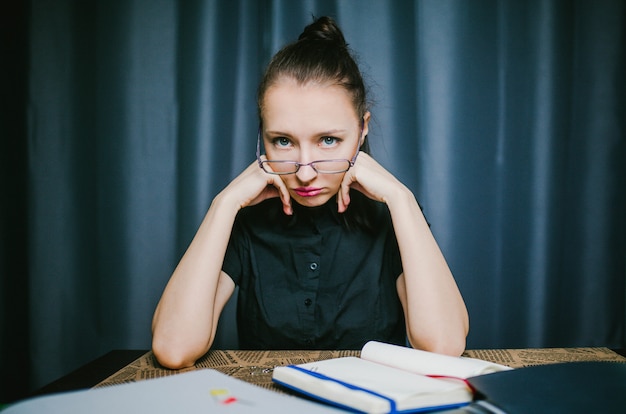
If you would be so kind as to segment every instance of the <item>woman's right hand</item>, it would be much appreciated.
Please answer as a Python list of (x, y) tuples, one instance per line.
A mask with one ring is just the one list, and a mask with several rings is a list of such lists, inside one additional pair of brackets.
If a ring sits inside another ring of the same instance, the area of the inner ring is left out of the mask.
[(272, 198), (279, 197), (283, 205), (283, 211), (288, 215), (293, 214), (290, 195), (283, 181), (280, 176), (266, 173), (259, 165), (257, 161), (254, 161), (222, 191), (222, 196), (227, 197), (235, 202), (239, 209), (257, 204), (267, 199)]

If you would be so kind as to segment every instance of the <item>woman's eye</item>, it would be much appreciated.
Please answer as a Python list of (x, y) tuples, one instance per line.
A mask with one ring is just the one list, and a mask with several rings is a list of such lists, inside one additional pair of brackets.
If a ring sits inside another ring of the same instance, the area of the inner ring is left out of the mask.
[(331, 146), (337, 144), (337, 143), (339, 140), (338, 138), (329, 136), (326, 136), (322, 138), (322, 144), (326, 146)]
[(288, 138), (284, 137), (276, 137), (278, 138), (274, 138), (273, 141), (274, 145), (278, 146), (279, 147), (286, 147), (290, 145), (290, 141)]

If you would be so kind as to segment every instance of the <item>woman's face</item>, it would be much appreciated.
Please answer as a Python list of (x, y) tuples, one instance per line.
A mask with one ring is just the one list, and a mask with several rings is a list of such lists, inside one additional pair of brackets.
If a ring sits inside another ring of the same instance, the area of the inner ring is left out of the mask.
[[(367, 133), (368, 112), (361, 132), (361, 121), (357, 115), (348, 92), (340, 86), (311, 83), (301, 85), (289, 78), (284, 78), (267, 90), (263, 102), (263, 138), (267, 160), (290, 160), (304, 164), (320, 160), (342, 159), (351, 160), (362, 143), (362, 139)], [(296, 173), (281, 176), (292, 198), (301, 205), (310, 207), (321, 206), (337, 193), (345, 173), (326, 174), (317, 172), (310, 166), (302, 165)]]

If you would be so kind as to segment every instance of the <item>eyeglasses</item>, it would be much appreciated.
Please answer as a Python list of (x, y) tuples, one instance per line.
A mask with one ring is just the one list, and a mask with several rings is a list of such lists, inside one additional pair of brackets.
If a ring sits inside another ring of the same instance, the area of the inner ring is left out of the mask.
[[(267, 174), (281, 175), (285, 175), (297, 173), (302, 166), (310, 166), (316, 173), (330, 174), (334, 174), (346, 172), (355, 164), (359, 151), (359, 146), (351, 160), (343, 159), (318, 160), (307, 163), (301, 163), (296, 161), (284, 160), (261, 160), (260, 154), (262, 127), (260, 124), (258, 132), (256, 154), (258, 164)], [(363, 122), (361, 128), (361, 132), (357, 141), (357, 145), (359, 145), (363, 129)]]

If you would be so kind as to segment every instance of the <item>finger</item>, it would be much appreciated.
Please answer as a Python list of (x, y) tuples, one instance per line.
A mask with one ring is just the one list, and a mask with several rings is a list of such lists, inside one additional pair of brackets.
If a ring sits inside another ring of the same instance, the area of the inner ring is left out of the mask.
[(350, 202), (350, 195), (349, 197), (350, 186), (344, 183), (342, 183), (340, 187), (340, 189), (337, 195), (338, 208), (338, 212), (341, 213), (345, 212)]
[(283, 203), (283, 210), (286, 215), (291, 215), (293, 214), (293, 210), (291, 204), (291, 199), (289, 195), (287, 195), (286, 198), (282, 197), (281, 198), (281, 199)]
[[(291, 204), (291, 197), (283, 181), (279, 176), (275, 175), (268, 174), (269, 176), (268, 183), (274, 187), (278, 190), (278, 194), (283, 204), (283, 209), (287, 215), (292, 215)], [(262, 154), (261, 159), (266, 161), (266, 156)], [(272, 169), (269, 166), (265, 168)]]
[(293, 215), (293, 210), (291, 204), (291, 197), (285, 185), (281, 178), (273, 177), (272, 184), (277, 191), (283, 205), (283, 210), (286, 215)]

